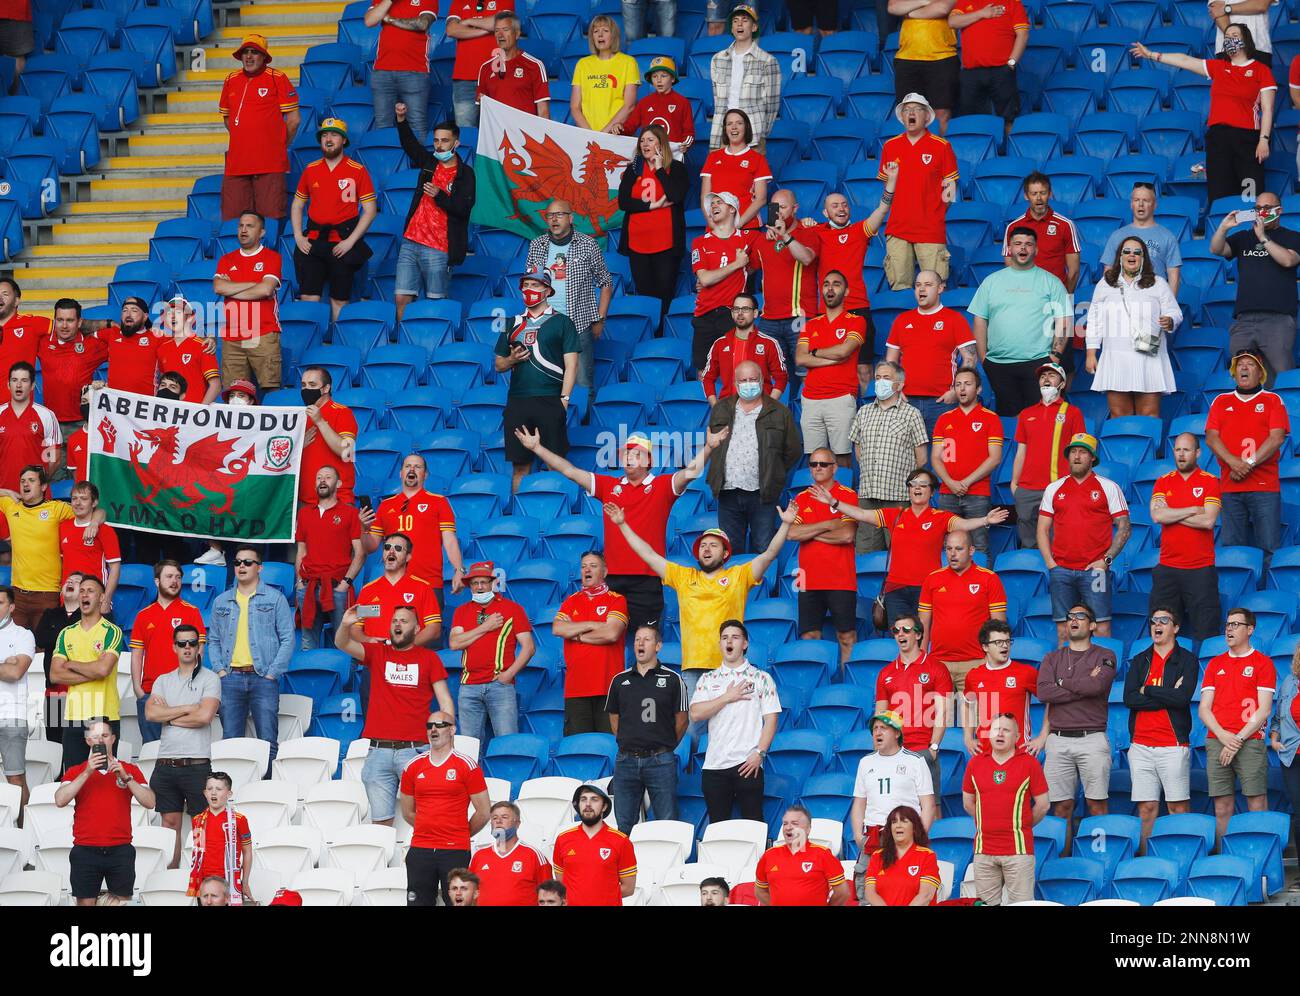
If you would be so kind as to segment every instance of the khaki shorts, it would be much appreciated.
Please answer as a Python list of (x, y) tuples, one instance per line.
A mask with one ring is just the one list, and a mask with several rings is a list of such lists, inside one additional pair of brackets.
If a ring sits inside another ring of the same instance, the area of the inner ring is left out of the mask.
[(846, 395), (838, 398), (820, 399), (803, 398), (800, 422), (806, 453), (810, 454), (819, 448), (828, 447), (836, 454), (842, 456), (852, 453), (852, 444), (849, 437), (850, 429), (857, 411), (857, 398)]
[(886, 236), (886, 253), (883, 266), (886, 279), (893, 290), (908, 290), (913, 287), (918, 270), (935, 270), (944, 281), (949, 275), (950, 253), (944, 243), (911, 243), (893, 236)]
[(1081, 779), (1086, 799), (1097, 801), (1108, 799), (1111, 764), (1110, 746), (1106, 734), (1098, 732), (1084, 737), (1067, 737), (1054, 733), (1050, 735), (1047, 743), (1044, 769), (1049, 788), (1049, 801), (1054, 803), (1074, 800)]
[(1190, 748), (1185, 746), (1151, 747), (1133, 743), (1128, 750), (1128, 761), (1131, 777), (1131, 801), (1135, 803), (1146, 802), (1158, 802), (1162, 794), (1166, 802), (1183, 802), (1189, 800)]
[(1007, 904), (1033, 900), (1035, 877), (1035, 859), (1033, 855), (995, 855), (975, 854), (973, 863), (975, 888), (978, 898), (987, 905), (1002, 905), (1005, 887)]
[(1239, 779), (1242, 794), (1248, 797), (1267, 795), (1267, 753), (1264, 740), (1260, 738), (1248, 740), (1236, 754), (1230, 765), (1225, 766), (1220, 763), (1221, 746), (1215, 737), (1206, 737), (1206, 761), (1208, 793), (1211, 797), (1229, 796), (1234, 794)]
[(223, 342), (220, 368), (222, 384), (228, 386), (238, 379), (253, 379), (262, 392), (279, 389), (282, 385), (282, 363), (280, 341), (280, 333), (274, 332), (243, 340), (227, 340)]

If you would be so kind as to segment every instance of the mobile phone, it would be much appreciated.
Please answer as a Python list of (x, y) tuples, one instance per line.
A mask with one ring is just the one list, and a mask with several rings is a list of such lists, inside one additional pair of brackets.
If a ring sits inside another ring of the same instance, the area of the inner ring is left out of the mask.
[(767, 225), (772, 226), (776, 225), (779, 219), (779, 208), (777, 204), (769, 202), (766, 209), (767, 213)]
[(379, 618), (381, 609), (379, 605), (360, 605), (357, 609), (357, 618), (362, 619)]
[(1236, 223), (1252, 223), (1257, 220), (1257, 215), (1256, 211), (1252, 209), (1238, 211), (1236, 215)]
[[(107, 746), (103, 743), (92, 745), (91, 750), (91, 754), (96, 763), (94, 767), (99, 768), (106, 767), (107, 752)], [(100, 764), (101, 758), (106, 763)]]
[(362, 495), (357, 498), (359, 506), (364, 509), (371, 510), (373, 506), (371, 498), (367, 495)]

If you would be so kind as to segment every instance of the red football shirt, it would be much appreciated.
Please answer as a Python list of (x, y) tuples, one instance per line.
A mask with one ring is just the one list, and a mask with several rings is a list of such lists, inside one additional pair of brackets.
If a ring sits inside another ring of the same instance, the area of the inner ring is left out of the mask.
[[(323, 158), (311, 163), (303, 170), (294, 198), (309, 202), (306, 234), (308, 238), (318, 238), (319, 230), (312, 225), (338, 225), (359, 217), (361, 203), (376, 200), (375, 189), (369, 173), (361, 163), (342, 155), (332, 165)], [(343, 241), (337, 230), (329, 232), (329, 242)]]
[(134, 335), (126, 335), (119, 327), (110, 325), (95, 333), (95, 337), (108, 348), (108, 369), (107, 386), (115, 390), (125, 391), (153, 397), (156, 385), (157, 357), (159, 347), (170, 337), (145, 328)]
[(1038, 402), (1023, 410), (1017, 418), (1015, 441), (1027, 448), (1018, 484), (1026, 490), (1045, 490), (1052, 482), (1069, 473), (1068, 461), (1065, 456), (1065, 449), (1073, 435), (1087, 432), (1085, 421), (1079, 409), (1063, 400), (1049, 405)]
[[(671, 208), (662, 207), (657, 209), (631, 213), (626, 216), (626, 245), (633, 252), (648, 254), (666, 252), (671, 249), (673, 242), (673, 224)], [(652, 205), (664, 196), (663, 186), (652, 166), (647, 162), (643, 162), (642, 172), (632, 183), (631, 198)]]
[[(1195, 528), (1179, 523), (1163, 525), (1161, 530), (1160, 563), (1169, 567), (1196, 569), (1215, 565), (1214, 530)], [(1162, 476), (1154, 483), (1153, 496), (1162, 496), (1170, 509), (1221, 505), (1221, 487), (1219, 479), (1196, 466), (1186, 478), (1176, 470)]]
[[(1219, 654), (1209, 662), (1202, 678), (1201, 692), (1213, 691), (1212, 714), (1222, 728), (1233, 733), (1241, 730), (1251, 719), (1259, 707), (1258, 694), (1260, 690), (1276, 690), (1276, 671), (1272, 659), (1255, 649), (1248, 654), (1237, 658), (1228, 653)], [(1253, 734), (1252, 739), (1263, 739), (1263, 728)], [(1217, 739), (1212, 731), (1207, 731), (1207, 738)]]
[(431, 712), (438, 708), (433, 694), (436, 683), (447, 679), (447, 673), (437, 653), (421, 646), (400, 650), (388, 644), (364, 644), (365, 654), (363, 662), (370, 672), (370, 700), (362, 736), (372, 739), (416, 741), (422, 743), (427, 739), (426, 722)]
[(333, 507), (323, 511), (319, 506), (305, 506), (299, 511), (295, 536), (296, 542), (305, 544), (305, 553), (301, 567), (302, 577), (322, 577), (337, 581), (345, 577), (352, 560), (352, 541), (361, 538), (361, 522), (356, 507), (336, 502)]
[[(1235, 391), (1222, 394), (1214, 399), (1207, 416), (1206, 431), (1217, 431), (1225, 448), (1242, 459), (1252, 456), (1265, 441), (1274, 428), (1289, 432), (1289, 418), (1284, 403), (1276, 393), (1261, 390), (1251, 397), (1243, 397)], [(1280, 490), (1278, 468), (1280, 451), (1257, 465), (1243, 481), (1233, 481), (1226, 466), (1220, 466), (1222, 493), (1243, 492), (1276, 492)]]
[[(280, 331), (278, 319), (278, 295), (274, 295), (258, 301), (225, 300), (224, 305), (225, 328), (223, 335), (226, 340), (240, 340)], [(282, 259), (280, 253), (264, 246), (248, 254), (240, 247), (222, 256), (217, 265), (217, 276), (236, 283), (258, 283), (268, 276), (273, 277), (278, 288), (282, 275)]]
[(843, 865), (828, 849), (821, 845), (809, 842), (803, 851), (796, 854), (784, 842), (767, 850), (758, 861), (755, 874), (755, 886), (768, 888), (771, 906), (828, 906), (831, 890), (845, 881)]
[[(859, 387), (857, 374), (858, 350), (854, 350), (835, 365), (806, 368), (802, 393), (804, 398), (823, 400), (847, 395), (856, 399)], [(845, 310), (832, 321), (827, 313), (807, 320), (797, 342), (809, 350), (834, 347), (851, 341), (861, 345), (865, 340), (866, 320)]]
[[(208, 807), (191, 826), (191, 835), (194, 842), (193, 854), (199, 867), (192, 870), (191, 881), (201, 882), (203, 878), (214, 875), (225, 879), (227, 875), (226, 860), (226, 834), (227, 812), (213, 813)], [(252, 837), (247, 818), (237, 811), (233, 812), (236, 838), (239, 845), (251, 843)], [(236, 848), (236, 863), (241, 861), (240, 850)], [(248, 871), (239, 866), (238, 872)]]
[(958, 312), (942, 306), (928, 315), (915, 308), (899, 315), (892, 324), (886, 346), (901, 350), (900, 361), (907, 372), (907, 397), (936, 398), (951, 390), (956, 369), (955, 353), (962, 347), (975, 344), (973, 334), (965, 318)]
[(622, 906), (620, 879), (635, 875), (637, 870), (635, 851), (630, 838), (602, 823), (594, 836), (588, 834), (582, 825), (575, 826), (559, 835), (555, 841), (552, 862), (555, 871), (567, 888), (567, 898), (570, 906)]
[[(649, 474), (637, 485), (631, 484), (626, 477), (619, 478), (592, 473), (592, 497), (602, 504), (612, 502), (622, 508), (629, 528), (661, 555), (665, 555), (667, 522), (674, 504), (680, 495), (674, 490), (673, 474)], [(605, 517), (604, 548), (608, 572), (612, 575), (636, 575), (655, 576), (643, 560), (630, 549), (620, 530)]]
[(879, 179), (886, 179), (885, 164), (896, 161), (899, 165), (897, 184), (885, 231), (887, 235), (912, 243), (945, 244), (947, 202), (944, 196), (944, 182), (958, 179), (958, 166), (955, 154), (947, 141), (926, 131), (914, 144), (904, 133), (886, 141), (881, 149)]
[[(751, 251), (756, 235), (751, 231), (737, 231), (727, 238), (718, 237), (711, 230), (693, 240), (692, 245), (691, 264), (692, 272), (698, 273), (703, 270), (715, 270), (725, 267), (735, 260), (741, 250)], [(718, 307), (730, 308), (736, 295), (744, 290), (749, 267), (736, 271), (709, 287), (703, 287), (697, 292), (694, 315), (702, 315)]]
[(924, 579), (918, 607), (931, 613), (928, 637), (931, 657), (944, 662), (970, 661), (984, 658), (984, 652), (978, 641), (978, 628), (997, 611), (1006, 611), (1006, 594), (1000, 579), (990, 570), (973, 564), (960, 574), (947, 567), (934, 571)]
[(486, 684), (513, 665), (517, 650), (519, 633), (532, 633), (532, 627), (523, 608), (497, 593), (492, 602), (481, 606), (471, 601), (456, 607), (452, 621), (452, 629), (459, 628), (466, 632), (476, 629), (490, 614), (499, 613), (505, 618), (503, 624), (496, 632), (483, 635), (462, 652), (461, 684)]
[(40, 340), (45, 336), (52, 334), (52, 321), (48, 318), (32, 315), (16, 314), (0, 327), (0, 403), (8, 402), (10, 398), (8, 383), (9, 370), (15, 363), (25, 362), (36, 365)]
[[(1132, 743), (1149, 747), (1163, 747), (1188, 746), (1179, 741), (1171, 724), (1167, 709), (1159, 709), (1135, 711)], [(1145, 687), (1163, 687), (1163, 678), (1167, 660), (1153, 651), (1152, 660), (1145, 683)]]
[(74, 572), (97, 577), (106, 582), (109, 566), (114, 563), (120, 563), (122, 559), (119, 540), (114, 528), (106, 523), (100, 526), (94, 540), (88, 542), (84, 536), (86, 527), (70, 519), (59, 522), (60, 551), (62, 562), (62, 581)]
[(483, 847), (474, 853), (469, 867), (480, 879), (478, 898), (478, 906), (536, 906), (537, 887), (554, 876), (550, 863), (539, 851), (517, 839), (505, 855), (499, 854), (494, 846)]
[(1030, 665), (1010, 661), (1004, 668), (990, 668), (987, 663), (976, 666), (966, 674), (963, 691), (967, 701), (973, 703), (978, 711), (979, 722), (977, 736), (981, 751), (988, 751), (988, 733), (993, 717), (1006, 713), (1015, 714), (1020, 727), (1020, 737), (1017, 746), (1023, 746), (1032, 735), (1029, 710), (1029, 698), (1037, 687), (1038, 671)]
[(88, 435), (85, 427), (81, 427), (69, 437), (66, 444), (66, 460), (74, 482), (79, 482), (88, 479)]
[(1044, 493), (1039, 515), (1053, 520), (1051, 552), (1058, 565), (1073, 570), (1082, 570), (1103, 557), (1112, 542), (1112, 522), (1129, 514), (1128, 505), (1119, 486), (1112, 481), (1090, 472), (1081, 482), (1069, 475), (1050, 485)]
[[(539, 104), (550, 101), (548, 74), (542, 61), (518, 48), (516, 56), (505, 64), (504, 73), (497, 73), (494, 68), (494, 59), (488, 58), (478, 70), (476, 104), (485, 96), (527, 113), (536, 113)], [(634, 133), (631, 129), (625, 128), (626, 133)]]
[(1037, 219), (1027, 210), (1021, 217), (1009, 222), (1004, 232), (1003, 256), (1009, 255), (1008, 247), (1011, 230), (1020, 227), (1031, 228), (1037, 235), (1037, 252), (1034, 265), (1053, 274), (1065, 284), (1067, 280), (1066, 255), (1081, 253), (1081, 245), (1076, 228), (1073, 222), (1050, 208), (1042, 219)]
[(846, 295), (841, 307), (846, 311), (859, 310), (870, 306), (863, 273), (866, 252), (871, 240), (878, 234), (864, 222), (851, 222), (843, 228), (833, 227), (828, 221), (799, 231), (799, 240), (804, 244), (817, 249), (817, 288), (819, 296), (816, 314), (822, 315), (824, 308), (820, 300), (820, 287), (826, 276), (832, 270), (841, 272), (847, 281)]
[(648, 95), (640, 99), (623, 127), (624, 134), (631, 135), (638, 134), (646, 125), (657, 124), (664, 127), (671, 143), (680, 143), (695, 136), (692, 108), (688, 98), (672, 90), (664, 95), (653, 89)]
[(990, 754), (979, 754), (968, 762), (963, 781), (963, 792), (975, 795), (978, 814), (974, 853), (992, 855), (1025, 855), (1034, 853), (1033, 823), (1032, 812), (1034, 798), (1048, 792), (1048, 785), (1041, 766), (1035, 758), (1024, 752), (1016, 752), (1004, 763), (999, 764)]
[[(788, 246), (778, 250), (775, 242), (764, 237), (754, 239), (751, 250), (753, 265), (762, 271), (763, 318), (770, 320), (787, 320), (797, 317), (808, 318), (822, 311), (815, 267), (806, 267), (791, 254)], [(818, 244), (817, 229), (798, 228), (791, 236), (802, 245), (814, 246)]]
[(356, 598), (357, 605), (380, 605), (380, 615), (362, 620), (364, 632), (367, 636), (385, 639), (389, 637), (392, 614), (397, 607), (404, 605), (414, 608), (421, 628), (441, 619), (434, 589), (427, 582), (407, 570), (394, 584), (383, 574), (362, 587)]
[(735, 394), (735, 368), (745, 362), (754, 362), (759, 366), (763, 379), (763, 392), (784, 391), (788, 378), (785, 361), (778, 341), (752, 326), (747, 338), (741, 339), (735, 329), (715, 341), (710, 349), (702, 381), (706, 396), (724, 398)]
[(969, 14), (993, 5), (1003, 6), (1005, 12), (999, 17), (978, 20), (960, 31), (962, 68), (967, 69), (1005, 66), (1013, 48), (1017, 29), (1029, 29), (1029, 18), (1020, 0), (962, 0), (952, 10), (957, 13)]
[[(427, 52), (429, 44), (428, 32), (412, 31), (386, 23), (381, 25), (374, 66), (374, 70), (429, 73)], [(394, 19), (415, 19), (426, 13), (431, 13), (436, 18), (438, 11), (438, 0), (393, 0), (387, 15)], [(372, 7), (379, 5), (382, 0), (372, 0)]]
[(891, 551), (886, 587), (891, 590), (895, 588), (921, 586), (931, 572), (937, 570), (941, 560), (946, 534), (955, 515), (951, 512), (927, 506), (918, 516), (910, 507), (882, 509), (876, 510), (876, 525), (890, 533)]
[(186, 391), (181, 400), (193, 403), (202, 403), (208, 382), (219, 379), (219, 374), (216, 356), (204, 350), (204, 341), (191, 334), (178, 342), (172, 337), (161, 342), (157, 353), (159, 368), (163, 373), (172, 372), (179, 373), (186, 380)]
[[(624, 670), (625, 650), (624, 639), (605, 645), (588, 644), (566, 639), (564, 643), (565, 677), (565, 698), (605, 696), (613, 678)], [(601, 589), (591, 595), (582, 589), (565, 599), (556, 615), (557, 620), (579, 623), (590, 622), (603, 623), (613, 619), (621, 619), (626, 626), (628, 619), (626, 598), (602, 585)]]
[[(968, 414), (958, 407), (941, 415), (936, 423), (933, 442), (941, 445), (941, 461), (948, 475), (958, 482), (973, 473), (989, 458), (991, 445), (1003, 443), (1002, 423), (996, 413), (977, 403)], [(969, 495), (991, 495), (991, 474), (973, 483), (968, 490)], [(952, 493), (946, 484), (941, 484), (941, 493)]]
[(269, 66), (250, 77), (242, 68), (230, 73), (225, 80), (220, 94), (218, 110), (228, 125), (230, 142), (226, 155), (225, 174), (234, 176), (287, 173), (289, 169), (288, 138), (284, 115), (299, 108), (298, 95), (291, 80), (282, 72)]
[(937, 856), (933, 850), (913, 844), (905, 853), (896, 856), (895, 862), (887, 869), (883, 864), (883, 852), (878, 850), (873, 853), (869, 861), (864, 880), (873, 885), (877, 893), (887, 906), (909, 906), (918, 895), (922, 884), (932, 884), (937, 891), (929, 906), (938, 902), (938, 891), (942, 885)]
[[(455, 41), (455, 55), (452, 80), (476, 80), (479, 68), (491, 55), (496, 46), (495, 36), (490, 27), (481, 37)], [(451, 0), (446, 17), (447, 24), (454, 20), (484, 19), (490, 23), (497, 13), (515, 10), (513, 0)]]
[[(131, 843), (132, 837), (131, 803), (133, 797), (128, 787), (119, 787), (114, 773), (93, 771), (75, 798), (73, 820), (73, 837), (75, 845), (89, 847), (113, 847)], [(125, 771), (142, 785), (147, 785), (144, 773), (135, 765), (123, 760), (122, 765)], [(87, 766), (88, 761), (66, 771), (62, 780), (64, 784), (74, 781)]]
[[(799, 543), (799, 581), (795, 590), (806, 591), (856, 591), (857, 585), (854, 543), (836, 544), (814, 539)], [(795, 524), (812, 524), (830, 521), (853, 522), (843, 511), (832, 512), (829, 505), (813, 497), (808, 489), (795, 496), (796, 513)], [(851, 489), (832, 479), (830, 493), (843, 505), (858, 505), (858, 495)]]
[(369, 530), (370, 534), (379, 537), (396, 532), (404, 533), (411, 540), (413, 547), (409, 563), (413, 573), (440, 587), (443, 579), (443, 533), (456, 531), (455, 516), (451, 506), (445, 497), (421, 489), (409, 497), (401, 492), (384, 499), (380, 504)]
[(877, 702), (885, 702), (889, 710), (899, 713), (904, 722), (903, 745), (906, 749), (919, 752), (928, 750), (937, 717), (943, 714), (945, 697), (954, 692), (953, 682), (946, 666), (930, 655), (923, 653), (910, 664), (904, 664), (899, 656), (881, 671), (877, 678), (875, 697)]
[(157, 600), (140, 610), (131, 626), (130, 647), (133, 653), (143, 653), (141, 686), (146, 693), (151, 692), (154, 681), (161, 675), (177, 669), (179, 665), (174, 644), (175, 628), (185, 623), (198, 628), (201, 641), (205, 639), (206, 632), (201, 613), (197, 607), (179, 598), (165, 606)]
[(62, 444), (62, 434), (56, 417), (51, 410), (30, 401), (22, 413), (14, 411), (12, 403), (0, 404), (0, 486), (12, 490), (17, 490), (22, 469), (26, 466), (53, 463), (56, 448)]
[(43, 402), (61, 422), (80, 421), (80, 402), (82, 389), (91, 382), (95, 370), (107, 357), (107, 348), (96, 339), (79, 335), (68, 342), (62, 342), (52, 333), (41, 338), (38, 351)]
[(1276, 83), (1269, 67), (1253, 59), (1240, 67), (1225, 60), (1212, 58), (1202, 61), (1210, 81), (1210, 105), (1206, 127), (1222, 124), (1249, 131), (1259, 130), (1261, 126), (1260, 94), (1266, 91), (1277, 91)]
[(411, 846), (416, 847), (453, 850), (470, 850), (470, 837), (468, 812), (472, 796), (487, 791), (485, 779), (477, 763), (468, 757), (452, 750), (442, 763), (435, 763), (428, 752), (420, 754), (410, 762), (402, 772), (399, 788), (400, 794), (414, 797), (416, 811)]
[[(307, 425), (304, 447), (301, 460), (300, 474), (299, 501), (313, 506), (317, 501), (315, 487), (316, 475), (323, 466), (332, 465), (340, 472), (340, 482), (336, 497), (340, 503), (353, 504), (355, 500), (353, 490), (355, 483), (355, 463), (336, 454), (330, 449), (324, 438), (309, 419)], [(320, 403), (320, 417), (341, 437), (355, 442), (358, 430), (356, 420), (351, 410), (330, 398)]]
[[(752, 203), (753, 185), (759, 181), (771, 181), (773, 177), (771, 168), (764, 156), (756, 150), (751, 148), (735, 154), (725, 147), (711, 151), (699, 175), (711, 178), (711, 192), (716, 193), (730, 192), (740, 200), (740, 215), (744, 214)], [(756, 215), (747, 225), (746, 229), (757, 229), (760, 223)]]
[(12, 20), (27, 21), (32, 21), (31, 6), (31, 0), (0, 0), (0, 18)]

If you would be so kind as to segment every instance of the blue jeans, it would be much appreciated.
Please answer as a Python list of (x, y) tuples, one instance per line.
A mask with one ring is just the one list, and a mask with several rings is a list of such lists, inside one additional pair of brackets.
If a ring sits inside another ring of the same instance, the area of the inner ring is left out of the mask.
[(760, 318), (755, 322), (759, 330), (775, 339), (781, 347), (788, 377), (791, 399), (797, 396), (802, 371), (794, 365), (799, 331), (805, 320), (797, 319), (772, 320)]
[(676, 0), (622, 0), (624, 42), (630, 43), (645, 36), (645, 14), (647, 6), (653, 6), (657, 15), (659, 28), (657, 33), (659, 37), (672, 37), (675, 33), (676, 9)]
[[(326, 616), (318, 604), (316, 611), (316, 616), (313, 627), (301, 627), (300, 650), (307, 651), (317, 649), (320, 645), (326, 621)], [(343, 615), (346, 610), (349, 591), (333, 591), (333, 609), (329, 616), (334, 632), (340, 628)], [(296, 600), (299, 611), (303, 610), (305, 589), (298, 589)]]
[(248, 716), (251, 712), (257, 738), (267, 741), (270, 745), (267, 779), (271, 777), (269, 762), (273, 762), (278, 753), (278, 722), (279, 688), (277, 680), (265, 678), (252, 671), (244, 672), (227, 671), (220, 679), (222, 691), (220, 714), (224, 738), (243, 737)]
[(460, 128), (477, 127), (479, 122), (479, 108), (476, 102), (477, 88), (477, 80), (452, 80), (452, 92), (455, 122)]
[(513, 685), (505, 685), (495, 681), (478, 684), (462, 684), (459, 690), (457, 710), (461, 734), (477, 738), (480, 742), (480, 753), (486, 750), (488, 742), (487, 730), (489, 721), (493, 736), (518, 733), (518, 709), (516, 691)]
[(450, 279), (447, 254), (431, 247), (404, 238), (400, 245), (396, 264), (394, 293), (419, 298), (423, 289), (424, 296), (431, 299), (441, 299), (447, 296)]
[[(987, 495), (975, 495), (967, 494), (963, 496), (941, 492), (937, 498), (937, 508), (951, 512), (961, 518), (980, 518), (986, 516), (991, 508), (991, 497)], [(986, 526), (970, 531), (974, 549), (988, 553), (988, 531)]]
[(908, 394), (907, 399), (922, 415), (926, 427), (927, 439), (933, 439), (935, 426), (939, 417), (953, 406), (947, 406), (940, 404), (936, 398), (930, 397), (914, 397)]
[(1264, 552), (1264, 569), (1266, 578), (1272, 552), (1282, 546), (1281, 507), (1280, 491), (1267, 492), (1232, 492), (1222, 494), (1222, 512), (1219, 545), (1224, 546), (1253, 546)]
[(430, 85), (430, 77), (428, 73), (386, 70), (374, 70), (371, 74), (371, 83), (374, 112), (374, 125), (376, 129), (396, 127), (394, 105), (399, 102), (405, 103), (407, 107), (407, 120), (415, 136), (422, 144), (425, 140), (428, 128), (428, 104)]
[(883, 598), (888, 624), (890, 628), (899, 617), (916, 613), (918, 609), (921, 586), (903, 586), (883, 592)]
[(649, 757), (635, 757), (620, 751), (616, 757), (612, 784), (615, 812), (620, 832), (628, 834), (639, 819), (641, 802), (645, 793), (649, 792), (654, 820), (677, 820), (677, 756), (671, 751)]
[(396, 812), (396, 799), (402, 772), (408, 763), (427, 749), (413, 748), (401, 749), (370, 747), (364, 763), (361, 778), (368, 798), (371, 821), (376, 822), (392, 820)]
[(1058, 566), (1049, 571), (1049, 589), (1053, 621), (1064, 622), (1070, 609), (1075, 604), (1084, 604), (1092, 610), (1098, 622), (1106, 621), (1111, 618), (1111, 594), (1113, 575), (1108, 571), (1104, 573), (1090, 570), (1075, 570)]
[(160, 740), (161, 734), (161, 724), (148, 721), (145, 717), (145, 706), (151, 695), (147, 694), (137, 698), (137, 724), (141, 734), (142, 743), (146, 744)]
[(771, 542), (777, 531), (777, 518), (775, 505), (761, 503), (759, 491), (744, 491), (736, 489), (725, 489), (718, 495), (718, 524), (726, 533), (730, 541), (733, 554), (763, 552)]

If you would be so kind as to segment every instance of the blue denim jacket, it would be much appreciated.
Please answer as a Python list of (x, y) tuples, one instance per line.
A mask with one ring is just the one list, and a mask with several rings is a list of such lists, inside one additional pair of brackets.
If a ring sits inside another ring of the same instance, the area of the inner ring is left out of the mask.
[[(260, 583), (249, 601), (250, 618), (248, 632), (250, 646), (256, 673), (264, 677), (277, 678), (287, 671), (294, 644), (293, 612), (282, 593), (264, 583)], [(219, 673), (228, 669), (233, 651), (239, 615), (239, 607), (233, 588), (221, 593), (214, 602), (207, 636), (208, 650), (214, 671)]]
[(1300, 745), (1300, 729), (1292, 716), (1292, 703), (1300, 690), (1300, 680), (1293, 674), (1287, 676), (1281, 686), (1277, 697), (1272, 727), (1278, 731), (1284, 748), (1279, 754), (1279, 758), (1285, 766), (1290, 767), (1294, 762), (1297, 750)]

